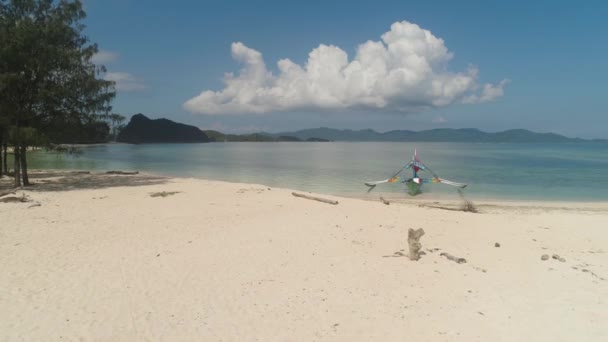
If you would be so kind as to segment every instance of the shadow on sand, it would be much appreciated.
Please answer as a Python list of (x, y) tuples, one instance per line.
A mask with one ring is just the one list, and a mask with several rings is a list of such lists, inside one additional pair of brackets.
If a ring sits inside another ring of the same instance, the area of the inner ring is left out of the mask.
[[(33, 171), (28, 175), (32, 186), (22, 187), (23, 190), (44, 192), (49, 191), (64, 191), (94, 189), (100, 189), (114, 187), (126, 187), (164, 184), (168, 182), (169, 178), (144, 174), (126, 175), (112, 175), (104, 173), (92, 173), (61, 171)], [(13, 188), (13, 178), (4, 176), (0, 181), (0, 190), (8, 190)]]

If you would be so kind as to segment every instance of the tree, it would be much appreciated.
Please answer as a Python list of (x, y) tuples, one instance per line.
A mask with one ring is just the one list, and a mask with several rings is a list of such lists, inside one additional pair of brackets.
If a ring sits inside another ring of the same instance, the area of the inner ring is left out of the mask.
[(2, 112), (0, 108), (0, 178), (7, 172), (6, 167), (7, 163), (6, 158), (6, 141), (8, 133), (7, 131), (8, 127), (8, 119), (2, 115)]
[(62, 118), (55, 118), (45, 125), (46, 137), (49, 142), (55, 144), (80, 144), (103, 143), (108, 142), (110, 138), (110, 127), (106, 120), (101, 120), (98, 118), (93, 118), (93, 120), (84, 121), (76, 120), (65, 120)]
[(115, 142), (121, 130), (125, 127), (124, 122), (127, 119), (122, 115), (114, 113), (113, 113), (109, 115), (109, 122), (111, 126), (111, 140)]
[(57, 129), (57, 122), (72, 123), (87, 123), (106, 116), (111, 109), (110, 104), (115, 95), (113, 82), (101, 79), (101, 75), (105, 72), (105, 68), (94, 64), (91, 59), (98, 50), (97, 45), (91, 43), (83, 33), (85, 27), (81, 22), (86, 15), (79, 0), (0, 0), (0, 107), (3, 117), (7, 118), (11, 127), (10, 144), (13, 148), (15, 165), (15, 185), (28, 185), (26, 155), (28, 146), (32, 146), (32, 142), (49, 141), (44, 138), (53, 134), (50, 129)]

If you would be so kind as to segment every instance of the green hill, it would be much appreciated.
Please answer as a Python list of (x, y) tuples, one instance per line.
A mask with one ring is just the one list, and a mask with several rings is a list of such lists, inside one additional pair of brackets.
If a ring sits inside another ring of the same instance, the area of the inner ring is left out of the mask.
[(136, 114), (131, 117), (130, 121), (124, 129), (122, 129), (117, 138), (117, 142), (132, 143), (136, 144), (143, 143), (197, 143), (210, 142), (206, 134), (196, 127), (179, 123), (166, 119), (157, 119), (153, 120), (142, 114)]
[(377, 132), (371, 129), (355, 130), (342, 130), (322, 127), (314, 129), (306, 129), (297, 131), (272, 134), (274, 137), (283, 136), (290, 136), (295, 137), (301, 140), (318, 139), (323, 139), (333, 141), (375, 141), (398, 142), (476, 142), (499, 143), (567, 143), (591, 141), (598, 142), (606, 142), (606, 140), (586, 140), (578, 138), (570, 138), (553, 133), (538, 133), (522, 129), (514, 129), (501, 132), (491, 133), (472, 128), (456, 129), (444, 128), (419, 131), (401, 130), (395, 130), (382, 133)]

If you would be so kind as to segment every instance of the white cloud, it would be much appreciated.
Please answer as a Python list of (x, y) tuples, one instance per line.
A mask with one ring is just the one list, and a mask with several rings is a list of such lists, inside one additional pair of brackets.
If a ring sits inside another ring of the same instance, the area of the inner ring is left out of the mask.
[(119, 54), (114, 52), (103, 50), (99, 50), (92, 58), (92, 62), (95, 64), (104, 64), (109, 63), (115, 61), (119, 58)]
[(491, 101), (495, 99), (504, 95), (504, 87), (511, 82), (509, 79), (504, 79), (495, 85), (491, 84), (484, 84), (480, 94), (475, 93), (471, 94), (462, 100), (463, 103), (471, 104), (487, 102)]
[(184, 107), (191, 112), (205, 114), (227, 114), (260, 113), (301, 109), (317, 110), (366, 109), (405, 112), (414, 112), (436, 107), (443, 107), (457, 102), (474, 103), (489, 101), (503, 95), (508, 80), (504, 80), (497, 84), (485, 84), (479, 93), (478, 70), (472, 66), (461, 72), (448, 71), (448, 63), (453, 55), (444, 44), (443, 40), (415, 24), (404, 21), (392, 24), (390, 31), (383, 34), (380, 41), (368, 41), (358, 46), (355, 57), (350, 61), (346, 52), (337, 46), (321, 44), (310, 52), (305, 65), (299, 65), (288, 59), (279, 60), (277, 64), (279, 71), (278, 75), (273, 75), (266, 67), (261, 53), (236, 41), (231, 47), (233, 58), (244, 65), (237, 75), (228, 72), (224, 77), (225, 88), (219, 91), (205, 90), (199, 95), (185, 102)]
[(104, 79), (116, 82), (116, 90), (121, 91), (130, 92), (135, 91), (139, 91), (147, 89), (147, 85), (142, 81), (130, 74), (125, 72), (108, 72), (104, 75)]

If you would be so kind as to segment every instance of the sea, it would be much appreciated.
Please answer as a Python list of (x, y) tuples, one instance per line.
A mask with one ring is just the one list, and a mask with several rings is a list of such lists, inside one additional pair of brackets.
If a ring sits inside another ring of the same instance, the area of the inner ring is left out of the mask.
[[(108, 170), (131, 170), (167, 176), (205, 179), (257, 184), (319, 193), (356, 197), (370, 196), (363, 182), (387, 179), (409, 162), (416, 148), (421, 161), (442, 178), (469, 184), (464, 192), (469, 199), (565, 201), (608, 201), (608, 144), (602, 143), (523, 144), (505, 143), (322, 142), (276, 142), (270, 143), (220, 142), (201, 144), (146, 144), (134, 145), (117, 143), (82, 147), (80, 153), (74, 155), (37, 151), (30, 153), (29, 166), (34, 169), (81, 170), (103, 171)], [(425, 184), (420, 198), (460, 198), (455, 188), (441, 184)], [(377, 186), (373, 193), (408, 197), (404, 183), (389, 183)], [(402, 178), (411, 178), (411, 171), (405, 170)]]

